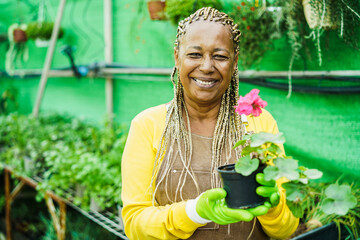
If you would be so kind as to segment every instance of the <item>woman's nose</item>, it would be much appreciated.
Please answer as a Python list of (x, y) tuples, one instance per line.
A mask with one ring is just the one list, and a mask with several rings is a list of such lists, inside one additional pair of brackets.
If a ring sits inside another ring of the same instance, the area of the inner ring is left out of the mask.
[(212, 57), (204, 56), (201, 62), (200, 66), (200, 70), (204, 72), (205, 73), (213, 72), (214, 70), (213, 60), (210, 58)]

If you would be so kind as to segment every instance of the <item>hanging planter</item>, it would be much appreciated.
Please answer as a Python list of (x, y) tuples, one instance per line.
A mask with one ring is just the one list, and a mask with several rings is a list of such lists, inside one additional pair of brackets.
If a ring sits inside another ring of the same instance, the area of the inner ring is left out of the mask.
[[(27, 25), (26, 33), (29, 39), (33, 39), (34, 40), (37, 47), (48, 47), (49, 45), (49, 41), (51, 37), (54, 25), (54, 23), (52, 22), (48, 22), (42, 21), (44, 22), (32, 22)], [(58, 34), (58, 39), (62, 38), (64, 34), (64, 31), (61, 27)]]
[(20, 28), (17, 28), (13, 30), (13, 39), (15, 43), (23, 43), (27, 41), (27, 36), (25, 30), (24, 30)]
[(324, 7), (322, 2), (320, 1), (315, 1), (311, 2), (311, 0), (304, 0), (302, 1), (304, 12), (305, 18), (307, 22), (310, 29), (315, 29), (319, 28), (328, 29), (335, 29), (336, 27), (336, 23), (335, 23), (331, 20), (331, 16), (330, 7), (326, 5)]
[(147, 4), (150, 17), (153, 20), (164, 20), (166, 19), (165, 12), (165, 5), (166, 5), (165, 1), (162, 1), (158, 0), (160, 1), (148, 1)]
[(233, 208), (241, 209), (242, 208), (251, 208), (256, 207), (261, 205), (265, 202), (265, 198), (259, 196), (256, 192), (256, 188), (260, 186), (259, 183), (257, 183), (255, 178), (257, 173), (263, 172), (264, 166), (259, 168), (249, 176), (244, 176), (240, 174), (235, 171), (235, 164), (231, 164), (222, 166), (217, 169), (220, 175), (224, 190), (228, 193), (225, 199), (228, 207)]

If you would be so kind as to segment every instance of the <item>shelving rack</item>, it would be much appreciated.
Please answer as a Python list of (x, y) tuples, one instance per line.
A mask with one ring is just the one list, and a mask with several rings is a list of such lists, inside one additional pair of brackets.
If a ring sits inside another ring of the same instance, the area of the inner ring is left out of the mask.
[[(114, 217), (115, 214), (108, 212), (86, 211), (77, 206), (70, 201), (62, 198), (50, 191), (46, 191), (45, 196), (46, 205), (51, 216), (58, 240), (65, 240), (66, 224), (66, 214), (67, 206), (71, 207), (80, 213), (121, 239), (127, 240), (128, 239), (125, 234), (122, 220), (120, 216)], [(8, 166), (4, 166), (5, 188), (5, 211), (6, 233), (6, 240), (12, 240), (11, 215), (11, 205), (15, 198), (21, 191), (25, 185), (29, 186), (35, 189), (41, 180), (39, 177), (27, 177), (18, 175)], [(19, 180), (19, 183), (11, 190), (10, 176), (12, 176)], [(57, 202), (59, 210), (59, 214), (56, 214), (56, 211), (54, 201)]]

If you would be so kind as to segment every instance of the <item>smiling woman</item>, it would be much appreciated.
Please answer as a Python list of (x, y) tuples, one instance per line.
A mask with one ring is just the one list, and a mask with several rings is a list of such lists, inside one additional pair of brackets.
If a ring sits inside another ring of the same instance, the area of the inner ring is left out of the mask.
[(171, 102), (145, 110), (133, 119), (122, 159), (122, 198), (124, 206), (122, 213), (125, 225), (125, 231), (130, 239), (254, 239), (285, 238), (295, 231), (299, 220), (293, 216), (286, 204), (284, 192), (279, 193), (273, 182), (267, 189), (266, 196), (280, 194), (280, 198), (280, 203), (268, 203), (251, 209), (232, 209), (226, 206), (225, 201), (226, 192), (222, 187), (216, 169), (221, 165), (233, 163), (240, 157), (241, 148), (230, 148), (249, 131), (278, 133), (278, 129), (275, 121), (265, 109), (258, 117), (251, 116), (244, 120), (234, 111), (238, 98), (238, 79), (237, 72), (238, 48), (240, 33), (232, 19), (225, 14), (211, 7), (200, 9), (179, 23), (174, 51), (175, 65), (171, 78), (174, 85), (174, 97)]
[[(212, 109), (214, 113), (218, 112), (220, 107), (221, 99), (226, 90), (229, 86), (233, 74), (236, 70), (237, 55), (235, 55), (234, 46), (229, 25), (225, 26), (218, 22), (206, 21), (202, 20), (196, 22), (188, 29), (187, 33), (180, 38), (181, 44), (176, 47), (174, 51), (176, 68), (179, 69), (179, 74), (180, 80), (184, 89), (184, 99), (189, 111), (194, 110), (194, 114), (198, 113), (197, 109), (190, 108), (195, 107), (200, 104), (205, 106), (205, 113), (208, 113), (208, 109)], [(211, 136), (213, 131), (207, 135)]]

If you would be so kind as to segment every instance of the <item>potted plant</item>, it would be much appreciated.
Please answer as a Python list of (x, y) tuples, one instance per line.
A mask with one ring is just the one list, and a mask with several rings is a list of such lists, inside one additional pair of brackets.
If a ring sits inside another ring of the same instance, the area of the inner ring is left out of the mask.
[(260, 62), (267, 51), (271, 50), (272, 46), (273, 40), (281, 37), (278, 29), (279, 27), (275, 20), (277, 12), (276, 9), (269, 10), (266, 6), (258, 6), (251, 4), (247, 1), (243, 1), (239, 4), (233, 4), (231, 11), (227, 14), (234, 20), (242, 34), (241, 40), (239, 43), (239, 57), (240, 63), (243, 69), (248, 69)]
[(337, 27), (336, 22), (332, 22), (331, 11), (331, 6), (326, 6), (326, 1), (315, 1), (311, 2), (311, 0), (302, 0), (302, 3), (304, 11), (304, 15), (307, 23), (310, 29), (315, 29), (320, 27), (326, 29), (336, 28)]
[(165, 6), (166, 4), (165, 0), (148, 0), (147, 3), (147, 5), (150, 17), (153, 20), (164, 20), (166, 19), (165, 12)]
[(315, 53), (319, 66), (322, 66), (323, 59), (322, 56), (322, 45), (321, 43), (324, 33), (328, 33), (331, 31), (336, 31), (338, 37), (344, 41), (344, 43), (352, 47), (357, 50), (359, 50), (358, 46), (360, 34), (359, 35), (360, 17), (360, 1), (344, 0), (339, 1), (335, 0), (325, 0), (321, 1), (315, 0), (280, 0), (276, 2), (276, 6), (281, 7), (282, 10), (279, 17), (285, 24), (285, 30), (292, 53), (289, 62), (289, 91), (288, 98), (291, 94), (291, 73), (295, 60), (300, 59), (306, 59), (306, 52), (310, 52), (307, 45), (310, 39), (310, 43), (315, 46)]
[(167, 0), (166, 2), (166, 6), (165, 11), (168, 18), (174, 25), (178, 25), (178, 22), (193, 13), (200, 8), (205, 7), (213, 7), (219, 10), (220, 12), (222, 9), (222, 2), (219, 0)]
[[(27, 24), (26, 34), (28, 38), (34, 40), (37, 46), (40, 47), (44, 47), (48, 46), (49, 42), (49, 40), (51, 37), (54, 25), (54, 23), (52, 22), (43, 21), (41, 22), (32, 22)], [(58, 36), (58, 39), (62, 38), (64, 34), (64, 32), (63, 28), (60, 28)]]
[(8, 74), (12, 75), (16, 65), (20, 65), (28, 60), (28, 51), (26, 30), (27, 26), (26, 24), (19, 24), (15, 23), (11, 25), (10, 25), (8, 29), (8, 31), (9, 49), (7, 50), (5, 64), (5, 68)]
[[(301, 186), (308, 183), (309, 179), (316, 179), (322, 177), (322, 172), (315, 169), (309, 169), (298, 165), (298, 161), (289, 156), (285, 156), (278, 145), (283, 144), (285, 140), (281, 133), (275, 134), (260, 132), (255, 134), (251, 133), (246, 135), (234, 145), (234, 148), (241, 147), (241, 157), (232, 165), (220, 166), (218, 169), (224, 188), (227, 192), (226, 201), (229, 207), (234, 208), (243, 208), (254, 207), (262, 204), (265, 200), (256, 198), (256, 189), (259, 186), (255, 180), (257, 172), (263, 172), (265, 181), (275, 181), (281, 178), (286, 177), (294, 186)], [(245, 97), (240, 96), (238, 103), (235, 110), (239, 114), (258, 116), (262, 112), (261, 107), (264, 107), (268, 104), (258, 96), (259, 90), (253, 88)], [(235, 180), (237, 180), (246, 181), (245, 185)], [(257, 202), (251, 202), (254, 198)], [(226, 177), (230, 174), (233, 177)], [(249, 177), (253, 180), (248, 180)], [(254, 185), (251, 186), (251, 181)]]
[(289, 183), (282, 184), (287, 192), (287, 202), (290, 209), (296, 217), (300, 217), (300, 224), (297, 230), (291, 237), (292, 240), (315, 239), (315, 235), (319, 239), (358, 239), (360, 227), (360, 189), (352, 185), (345, 183), (327, 183), (315, 182), (301, 188), (296, 187)]

